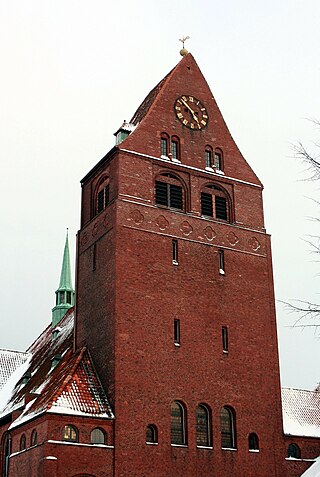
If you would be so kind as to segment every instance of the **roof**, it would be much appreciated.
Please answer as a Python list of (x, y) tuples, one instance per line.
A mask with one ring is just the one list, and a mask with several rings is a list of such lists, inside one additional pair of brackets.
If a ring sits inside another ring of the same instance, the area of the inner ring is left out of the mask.
[(320, 392), (316, 390), (312, 391), (290, 388), (282, 388), (283, 427), (284, 429), (284, 434), (288, 435), (310, 437), (316, 437), (320, 438)]
[(315, 461), (301, 476), (302, 477), (320, 477), (320, 455)]
[[(90, 354), (85, 347), (73, 352), (73, 334), (74, 314), (72, 308), (64, 317), (54, 329), (49, 325), (30, 347), (27, 354), (28, 358), (17, 370), (16, 378), (13, 383), (8, 380), (4, 387), (5, 401), (0, 408), (0, 419), (16, 410), (21, 409), (21, 413), (9, 427), (15, 427), (45, 412), (52, 413), (100, 417), (109, 419), (114, 417), (105, 393), (95, 370)], [(53, 369), (51, 360), (55, 357), (62, 358)], [(25, 385), (21, 379), (23, 375), (29, 375), (30, 379)], [(58, 333), (55, 338), (52, 333), (55, 329)]]
[(16, 370), (21, 365), (28, 359), (28, 353), (17, 351), (10, 350), (0, 349), (0, 391), (8, 380), (9, 378)]

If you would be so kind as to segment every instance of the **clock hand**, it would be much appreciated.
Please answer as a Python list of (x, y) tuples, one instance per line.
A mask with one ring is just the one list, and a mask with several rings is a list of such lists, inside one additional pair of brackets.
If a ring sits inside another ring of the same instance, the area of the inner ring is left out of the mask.
[(182, 103), (188, 108), (192, 115), (194, 119), (195, 120), (199, 123), (198, 117), (197, 117), (195, 113), (189, 105), (181, 98)]

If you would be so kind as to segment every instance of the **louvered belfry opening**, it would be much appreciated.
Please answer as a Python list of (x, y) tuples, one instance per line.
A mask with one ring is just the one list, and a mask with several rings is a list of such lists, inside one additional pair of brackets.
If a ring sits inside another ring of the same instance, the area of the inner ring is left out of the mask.
[(175, 209), (182, 210), (184, 209), (183, 190), (182, 186), (176, 178), (170, 174), (160, 176), (162, 180), (156, 180), (155, 185), (155, 200), (156, 204)]
[(98, 189), (97, 195), (96, 198), (96, 214), (100, 213), (100, 212), (106, 208), (109, 203), (110, 198), (109, 195), (109, 178), (105, 178), (101, 183)]
[(225, 221), (230, 221), (229, 205), (226, 194), (223, 189), (218, 186), (214, 185), (209, 185), (205, 187), (205, 191), (201, 193), (201, 214), (204, 216), (210, 217)]

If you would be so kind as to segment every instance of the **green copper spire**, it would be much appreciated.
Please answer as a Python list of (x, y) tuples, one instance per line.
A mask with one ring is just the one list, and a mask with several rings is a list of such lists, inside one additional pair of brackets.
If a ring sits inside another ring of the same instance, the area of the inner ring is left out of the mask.
[(70, 308), (74, 305), (74, 291), (72, 285), (71, 274), (70, 259), (68, 237), (68, 229), (67, 231), (66, 240), (64, 250), (60, 279), (59, 287), (56, 292), (56, 306), (52, 310), (52, 327), (56, 326), (56, 325)]

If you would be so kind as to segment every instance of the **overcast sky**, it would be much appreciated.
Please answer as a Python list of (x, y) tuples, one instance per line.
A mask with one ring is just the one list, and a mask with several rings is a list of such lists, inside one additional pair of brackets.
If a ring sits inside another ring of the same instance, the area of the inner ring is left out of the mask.
[[(319, 61), (320, 29), (320, 0), (170, 0), (142, 0), (115, 2), (104, 0), (1, 0), (0, 5), (0, 42), (1, 64), (0, 87), (1, 212), (0, 325), (0, 348), (24, 350), (50, 321), (59, 279), (66, 227), (69, 227), (70, 246), (74, 263), (76, 231), (79, 227), (80, 201), (80, 180), (114, 144), (113, 134), (125, 119), (129, 119), (146, 95), (179, 61), (180, 38), (185, 35), (192, 37), (185, 45), (193, 54), (209, 84), (233, 136), (245, 157), (264, 184), (264, 206), (267, 231), (272, 234), (273, 259), (276, 297), (280, 300), (298, 298), (319, 302), (319, 267), (304, 240), (308, 234), (319, 234), (316, 223), (309, 219), (319, 212), (311, 198), (319, 199), (319, 184), (303, 181), (304, 167), (292, 157), (292, 145), (300, 140), (312, 151), (320, 134), (306, 118), (320, 118), (320, 65)], [(281, 305), (277, 305), (282, 385), (312, 389), (319, 380), (320, 344), (320, 330), (289, 327), (295, 320)]]

